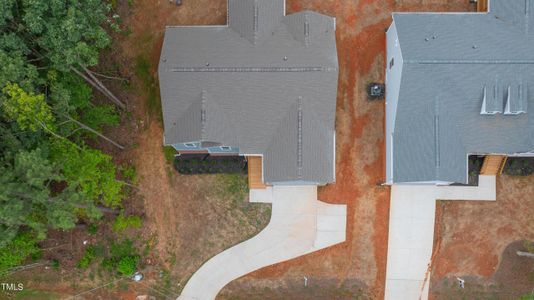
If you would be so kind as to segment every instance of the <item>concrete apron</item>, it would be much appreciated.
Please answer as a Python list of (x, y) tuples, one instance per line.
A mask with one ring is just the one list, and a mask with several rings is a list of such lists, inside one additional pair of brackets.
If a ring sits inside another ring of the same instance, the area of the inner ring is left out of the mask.
[(317, 200), (317, 186), (276, 186), (267, 192), (270, 196), (263, 199), (272, 204), (272, 212), (271, 219), (267, 227), (254, 237), (224, 251), (210, 259), (193, 275), (184, 288), (178, 300), (213, 300), (222, 288), (235, 279), (261, 268), (298, 257), (345, 241), (346, 233), (346, 206), (328, 204)]
[(430, 270), (433, 247), (436, 200), (463, 200), (496, 201), (496, 180), (495, 176), (479, 176), (479, 186), (475, 187), (455, 186), (405, 185), (392, 185), (389, 228), (385, 300), (409, 300), (428, 299), (430, 279)]

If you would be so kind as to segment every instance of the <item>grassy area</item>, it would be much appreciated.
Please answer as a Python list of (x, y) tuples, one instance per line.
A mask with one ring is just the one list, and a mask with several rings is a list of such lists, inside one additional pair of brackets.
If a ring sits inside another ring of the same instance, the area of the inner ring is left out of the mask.
[(262, 205), (254, 203), (249, 203), (247, 200), (248, 190), (248, 176), (241, 174), (222, 174), (217, 176), (215, 190), (220, 196), (218, 197), (229, 200), (229, 210), (233, 213), (235, 218), (243, 225), (247, 224), (255, 228), (264, 228), (269, 222), (271, 214), (271, 205)]
[(177, 153), (176, 149), (174, 147), (170, 146), (163, 146), (163, 151), (165, 158), (166, 162), (170, 165), (172, 165), (174, 160), (174, 158)]
[(448, 278), (443, 281), (434, 293), (437, 299), (496, 299), (513, 299), (513, 297), (509, 298), (511, 295), (504, 295), (501, 290), (503, 289), (497, 285), (493, 284), (489, 285), (480, 284), (474, 280), (470, 280), (467, 284), (466, 282), (464, 289), (460, 287), (458, 281), (453, 278)]
[(137, 76), (142, 82), (142, 89), (146, 95), (146, 103), (147, 109), (151, 116), (155, 116), (158, 120), (162, 121), (162, 110), (160, 96), (159, 92), (158, 83), (152, 73), (152, 66), (147, 56), (145, 55), (141, 55), (136, 58), (135, 65), (135, 72)]
[(8, 298), (10, 299), (17, 300), (50, 300), (61, 299), (62, 297), (60, 294), (49, 292), (38, 290), (30, 289), (26, 289), (26, 287), (24, 290), (15, 293), (12, 298)]
[(222, 174), (217, 177), (217, 185), (219, 190), (223, 197), (231, 199), (233, 207), (238, 207), (240, 203), (243, 203), (248, 191), (248, 185), (247, 176), (240, 174)]

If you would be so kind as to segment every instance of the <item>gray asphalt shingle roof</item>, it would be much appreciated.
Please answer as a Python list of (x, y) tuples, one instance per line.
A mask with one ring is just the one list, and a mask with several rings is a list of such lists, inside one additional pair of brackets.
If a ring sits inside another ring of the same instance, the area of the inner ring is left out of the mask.
[(195, 141), (215, 142), (240, 148), (242, 154), (264, 154), (264, 182), (271, 183), (293, 181), (327, 183), (334, 181), (334, 134), (338, 71), (337, 51), (335, 41), (335, 22), (333, 18), (312, 12), (283, 16), (284, 1), (229, 0), (229, 26), (167, 27), (159, 67), (159, 76), (162, 102), (166, 144), (172, 144)]
[[(404, 61), (395, 124), (393, 143), (393, 182), (441, 181), (467, 183), (467, 158), (469, 154), (516, 154), (534, 151), (534, 119), (532, 113), (534, 103), (534, 0), (493, 0), (490, 4), (492, 11), (486, 14), (394, 14), (393, 18), (398, 32), (398, 38)], [(480, 111), (486, 94), (486, 109), (501, 112), (484, 116)], [(509, 98), (511, 111), (527, 111), (517, 115), (503, 114)]]

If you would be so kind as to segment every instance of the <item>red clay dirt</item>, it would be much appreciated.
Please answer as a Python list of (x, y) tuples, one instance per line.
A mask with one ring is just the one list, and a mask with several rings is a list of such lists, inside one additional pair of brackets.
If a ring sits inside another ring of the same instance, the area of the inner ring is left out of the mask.
[[(502, 262), (502, 254), (507, 246), (517, 241), (527, 240), (534, 241), (534, 218), (532, 218), (534, 203), (534, 176), (522, 177), (515, 177), (502, 175), (498, 177), (497, 186), (497, 202), (487, 202), (441, 201), (438, 204), (438, 217), (440, 221), (439, 234), (436, 234), (436, 240), (439, 240), (439, 244), (435, 243), (435, 255), (431, 283), (431, 294), (434, 290), (433, 286), (440, 286), (439, 292), (443, 293), (442, 283), (451, 277), (467, 277), (477, 278), (476, 282), (486, 285), (494, 284), (499, 285), (504, 278), (515, 278), (519, 281), (529, 275), (509, 270), (504, 274), (497, 274), (496, 272)], [(433, 299), (444, 299), (438, 296), (437, 290)], [(502, 298), (501, 291), (497, 289), (496, 294)]]

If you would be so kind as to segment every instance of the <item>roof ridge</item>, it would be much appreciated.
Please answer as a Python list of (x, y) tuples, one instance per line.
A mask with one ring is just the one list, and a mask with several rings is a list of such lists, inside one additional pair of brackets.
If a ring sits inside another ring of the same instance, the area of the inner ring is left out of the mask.
[(302, 141), (303, 121), (302, 96), (299, 96), (297, 100), (297, 114), (298, 112), (297, 118), (298, 122), (297, 135), (298, 135), (297, 140), (297, 160), (298, 178), (302, 180)]
[(207, 96), (207, 92), (206, 90), (202, 90), (201, 95), (201, 139), (204, 140), (206, 139), (206, 132), (207, 114), (207, 109), (206, 104)]
[(329, 72), (337, 70), (336, 68), (328, 67), (317, 66), (307, 67), (211, 67), (205, 66), (207, 67), (179, 67), (170, 69), (171, 72)]
[(436, 59), (428, 60), (413, 59), (409, 60), (404, 60), (404, 64), (521, 64), (519, 65), (526, 64), (534, 64), (534, 60), (518, 60), (510, 59), (512, 60), (492, 59), (476, 59), (478, 60), (470, 59), (457, 59), (453, 60), (447, 59)]

